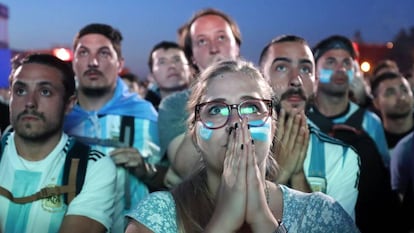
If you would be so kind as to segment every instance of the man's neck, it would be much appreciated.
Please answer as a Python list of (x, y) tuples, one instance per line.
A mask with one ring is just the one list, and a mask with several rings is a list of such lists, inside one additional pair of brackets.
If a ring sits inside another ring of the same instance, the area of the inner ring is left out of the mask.
[(315, 104), (318, 109), (320, 113), (327, 117), (335, 116), (340, 114), (344, 112), (347, 108), (349, 103), (349, 99), (347, 95), (341, 96), (335, 96), (327, 95), (323, 93), (318, 93), (316, 97)]
[(162, 99), (171, 94), (175, 92), (181, 91), (189, 87), (187, 86), (189, 85), (180, 85), (182, 86), (177, 86), (173, 88), (162, 88), (158, 89), (160, 90), (160, 95), (161, 99)]
[(387, 132), (395, 134), (400, 134), (405, 133), (412, 129), (414, 125), (414, 121), (412, 115), (412, 114), (409, 115), (403, 118), (399, 118), (395, 119), (396, 118), (391, 118), (383, 117), (383, 120), (384, 128)]
[(115, 92), (115, 90), (111, 91), (112, 92), (107, 92), (103, 95), (97, 96), (89, 95), (85, 95), (80, 89), (77, 96), (79, 105), (84, 109), (88, 111), (96, 111), (102, 108), (113, 96)]
[(52, 152), (59, 142), (62, 136), (62, 132), (57, 133), (57, 134), (50, 137), (45, 140), (29, 140), (21, 137), (15, 134), (14, 139), (15, 144), (18, 155), (29, 161), (39, 161), (45, 158)]

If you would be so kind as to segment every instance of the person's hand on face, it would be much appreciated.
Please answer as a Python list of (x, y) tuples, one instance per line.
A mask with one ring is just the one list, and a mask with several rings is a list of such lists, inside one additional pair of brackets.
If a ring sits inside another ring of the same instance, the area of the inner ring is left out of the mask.
[(269, 191), (265, 181), (264, 177), (261, 173), (257, 160), (254, 141), (251, 137), (247, 121), (247, 119), (243, 119), (241, 131), (242, 135), (242, 140), (244, 147), (246, 158), (246, 179), (247, 187), (246, 185), (247, 199), (246, 208), (245, 221), (251, 228), (254, 232), (258, 232), (260, 228), (261, 230), (267, 224), (270, 228), (276, 224), (277, 222), (272, 213), (269, 207)]
[(254, 144), (249, 129), (247, 118), (243, 118), (242, 123), (238, 122), (230, 130), (226, 155), (224, 163), (222, 178), (219, 190), (215, 214), (219, 214), (212, 218), (219, 219), (224, 224), (221, 229), (227, 229), (231, 232), (238, 230), (245, 222), (254, 229), (263, 227), (261, 225), (266, 221), (272, 226), (277, 222), (274, 218), (266, 202), (265, 185), (263, 177), (257, 163)]
[(275, 141), (273, 146), (273, 150), (275, 154), (275, 157), (281, 169), (278, 182), (281, 183), (285, 183), (295, 174), (303, 171), (303, 162), (306, 157), (306, 155), (309, 139), (309, 132), (306, 121), (306, 117), (303, 111), (299, 113), (293, 114), (286, 116), (286, 111), (281, 108), (279, 119), (277, 124)]
[(298, 134), (296, 138), (296, 142), (294, 147), (293, 148), (293, 154), (297, 154), (298, 156), (298, 160), (295, 168), (293, 171), (293, 175), (297, 175), (305, 172), (303, 167), (305, 158), (306, 158), (308, 146), (309, 144), (309, 131), (308, 126), (306, 120), (306, 116), (303, 111), (299, 114), (301, 115), (300, 120), (300, 125), (298, 129)]
[(234, 232), (242, 226), (245, 220), (245, 215), (247, 194), (246, 190), (247, 186), (246, 181), (247, 155), (247, 149), (242, 140), (241, 126), (240, 122), (236, 122), (234, 125), (230, 127), (228, 140), (220, 186), (218, 192), (217, 204), (212, 219), (220, 221), (216, 225), (221, 226), (222, 231)]

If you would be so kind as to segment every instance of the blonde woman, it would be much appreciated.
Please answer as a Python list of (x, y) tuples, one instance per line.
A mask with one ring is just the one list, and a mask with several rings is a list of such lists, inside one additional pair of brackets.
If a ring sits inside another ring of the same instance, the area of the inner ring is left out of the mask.
[(257, 69), (249, 62), (239, 60), (237, 61), (222, 61), (211, 66), (202, 73), (193, 87), (188, 104), (189, 115), (188, 123), (189, 131), (202, 158), (201, 167), (170, 192), (154, 192), (142, 201), (134, 211), (128, 215), (132, 220), (126, 229), (126, 233), (139, 232), (149, 232), (162, 233), (185, 232), (189, 233), (198, 232), (253, 232), (257, 233), (286, 232), (359, 232), (350, 216), (331, 198), (321, 193), (304, 193), (270, 182), (276, 178), (276, 164), (271, 155), (270, 150), (275, 129), (275, 118), (273, 108), (272, 89)]

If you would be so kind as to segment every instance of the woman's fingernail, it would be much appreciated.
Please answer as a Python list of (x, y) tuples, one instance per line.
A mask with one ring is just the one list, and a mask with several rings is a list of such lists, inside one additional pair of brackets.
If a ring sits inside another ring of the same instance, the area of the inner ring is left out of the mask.
[(229, 131), (229, 134), (230, 136), (233, 129), (233, 127), (231, 127), (227, 130)]

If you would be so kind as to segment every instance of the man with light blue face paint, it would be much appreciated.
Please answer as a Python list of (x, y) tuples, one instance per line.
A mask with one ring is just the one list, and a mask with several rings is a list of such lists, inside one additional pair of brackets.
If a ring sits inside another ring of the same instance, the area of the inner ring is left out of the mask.
[[(349, 98), (350, 84), (354, 76), (354, 69), (353, 62), (358, 57), (351, 41), (346, 37), (338, 35), (334, 35), (323, 40), (316, 45), (313, 50), (316, 66), (316, 75), (317, 89), (314, 108), (311, 111), (322, 115), (331, 119), (333, 123), (343, 123), (355, 112), (361, 107), (351, 102)], [(362, 123), (362, 127), (375, 142), (384, 162), (385, 166), (389, 166), (390, 159), (384, 131), (380, 118), (374, 113), (370, 111), (365, 111)]]
[(334, 35), (320, 41), (313, 49), (316, 66), (316, 77), (317, 89), (314, 104), (306, 115), (318, 126), (320, 130), (348, 143), (356, 149), (361, 161), (358, 187), (359, 193), (355, 209), (357, 225), (361, 232), (399, 232), (394, 229), (385, 230), (378, 222), (395, 222), (394, 226), (399, 226), (399, 211), (396, 196), (391, 190), (389, 168), (390, 159), (383, 126), (380, 119), (376, 114), (353, 103), (349, 97), (350, 83), (354, 77), (354, 63), (357, 58), (357, 54), (352, 43), (348, 38), (338, 35)]

